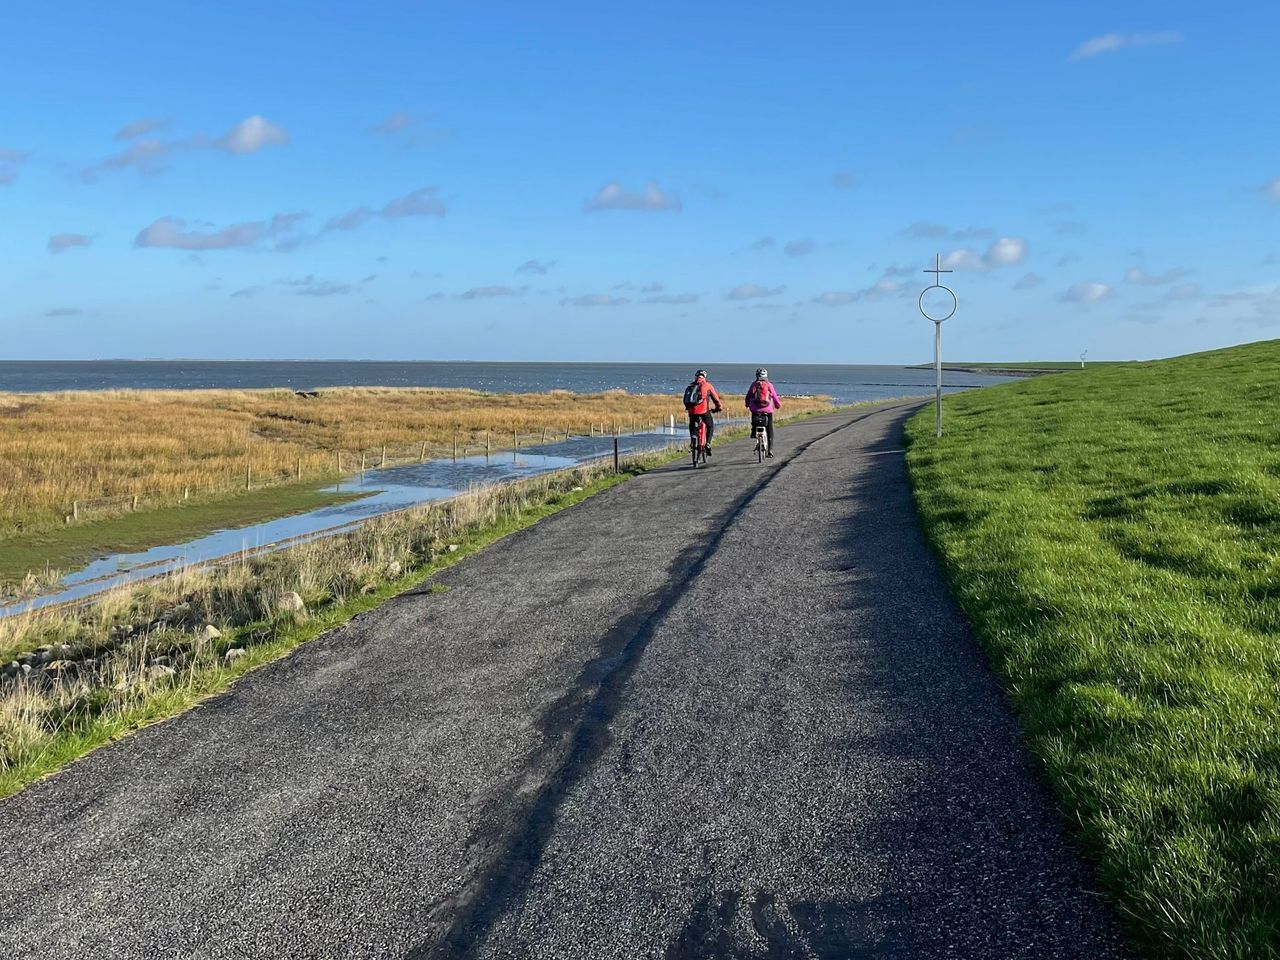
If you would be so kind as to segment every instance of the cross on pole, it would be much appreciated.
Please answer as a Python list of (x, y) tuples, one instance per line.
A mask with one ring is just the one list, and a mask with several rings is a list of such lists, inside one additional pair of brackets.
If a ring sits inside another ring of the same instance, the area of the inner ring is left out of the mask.
[(935, 281), (934, 286), (940, 286), (940, 277), (941, 273), (946, 273), (955, 272), (951, 269), (945, 269), (940, 267), (940, 254), (935, 254), (935, 268), (926, 268), (921, 272), (930, 272), (935, 274)]
[[(918, 299), (918, 308), (922, 315), (933, 322), (935, 326), (934, 346), (935, 350), (935, 430), (937, 438), (942, 436), (942, 381), (941, 344), (941, 324), (953, 315), (959, 303), (954, 291), (940, 283), (941, 274), (954, 272), (952, 269), (941, 267), (940, 253), (935, 253), (935, 268), (927, 268), (921, 272), (934, 273), (935, 281), (931, 286), (922, 291)], [(924, 304), (925, 296), (933, 289), (945, 291), (952, 301), (950, 310), (937, 316), (931, 316)]]

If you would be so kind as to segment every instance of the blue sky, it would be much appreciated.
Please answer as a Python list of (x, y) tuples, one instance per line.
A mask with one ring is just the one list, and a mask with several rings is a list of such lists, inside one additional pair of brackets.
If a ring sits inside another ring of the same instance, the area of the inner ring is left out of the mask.
[(915, 310), (935, 252), (949, 262), (961, 309), (944, 330), (945, 351), (954, 359), (1160, 356), (1280, 335), (1280, 125), (1274, 120), (1280, 11), (1275, 4), (1103, 3), (1044, 4), (655, 3), (617, 7), (580, 3), (122, 3), (7, 4), (0, 48), (8, 95), (0, 112), (0, 320), (7, 358), (198, 357), (914, 362), (931, 355), (932, 328)]

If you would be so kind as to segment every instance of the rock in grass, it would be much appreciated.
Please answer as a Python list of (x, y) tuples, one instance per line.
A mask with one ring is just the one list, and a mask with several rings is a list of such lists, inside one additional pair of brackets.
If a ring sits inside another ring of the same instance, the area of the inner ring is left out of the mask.
[(361, 586), (360, 593), (363, 595), (371, 595), (377, 592), (377, 583), (369, 582)]
[(176, 670), (171, 666), (160, 664), (153, 664), (147, 668), (145, 675), (147, 680), (152, 681), (157, 681), (169, 678), (176, 675)]
[(59, 659), (50, 662), (44, 665), (43, 672), (44, 676), (56, 680), (73, 675), (78, 670), (78, 664), (71, 660), (63, 659)]
[(206, 624), (203, 629), (202, 634), (204, 640), (209, 641), (218, 639), (222, 637), (222, 633), (218, 628), (211, 624)]
[(388, 564), (387, 571), (387, 577), (390, 579), (396, 579), (403, 575), (403, 567), (401, 563), (393, 560)]
[(459, 548), (459, 544), (448, 544), (447, 549), (450, 553), (456, 552)]
[(280, 595), (277, 601), (276, 607), (279, 612), (292, 614), (300, 617), (307, 615), (307, 609), (304, 600), (296, 591), (289, 591)]
[(242, 648), (237, 647), (226, 650), (223, 659), (225, 665), (231, 665), (247, 656), (247, 651)]

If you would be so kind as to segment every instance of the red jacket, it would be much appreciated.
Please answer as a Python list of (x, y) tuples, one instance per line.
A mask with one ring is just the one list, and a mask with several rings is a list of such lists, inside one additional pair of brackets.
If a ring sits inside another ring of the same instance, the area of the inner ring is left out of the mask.
[(702, 383), (704, 389), (702, 402), (695, 406), (686, 408), (690, 416), (704, 414), (711, 410), (718, 410), (722, 406), (720, 398), (713, 385), (704, 378), (698, 378), (698, 382)]

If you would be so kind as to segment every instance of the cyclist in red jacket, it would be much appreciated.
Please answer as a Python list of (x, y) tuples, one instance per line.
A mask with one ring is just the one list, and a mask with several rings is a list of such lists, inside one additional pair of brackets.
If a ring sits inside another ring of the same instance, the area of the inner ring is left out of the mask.
[(684, 395), (684, 403), (688, 414), (691, 434), (696, 436), (699, 420), (706, 423), (706, 455), (711, 456), (710, 447), (714, 432), (714, 420), (711, 414), (720, 412), (723, 408), (718, 393), (707, 378), (707, 372), (701, 369), (696, 372), (694, 380), (686, 389)]

